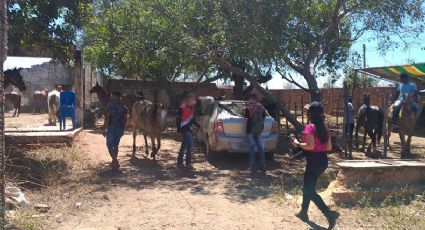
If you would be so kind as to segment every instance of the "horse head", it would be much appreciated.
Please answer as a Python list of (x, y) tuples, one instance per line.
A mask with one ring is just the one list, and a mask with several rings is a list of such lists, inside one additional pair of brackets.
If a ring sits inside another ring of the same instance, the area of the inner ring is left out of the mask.
[(91, 94), (96, 93), (103, 89), (99, 84), (97, 81), (96, 84), (90, 88), (89, 93)]
[(152, 111), (153, 120), (159, 125), (161, 131), (164, 131), (166, 127), (166, 122), (165, 120), (168, 113), (168, 109), (167, 106), (161, 103), (158, 104), (153, 104)]
[(24, 91), (26, 90), (26, 86), (23, 80), (23, 77), (20, 72), (21, 68), (17, 68), (10, 70), (6, 70), (4, 73), (5, 80), (4, 81), (5, 87), (6, 87), (10, 84), (11, 84), (17, 87), (20, 91)]
[(370, 106), (371, 98), (372, 97), (368, 94), (364, 94), (363, 97), (363, 104), (367, 106)]

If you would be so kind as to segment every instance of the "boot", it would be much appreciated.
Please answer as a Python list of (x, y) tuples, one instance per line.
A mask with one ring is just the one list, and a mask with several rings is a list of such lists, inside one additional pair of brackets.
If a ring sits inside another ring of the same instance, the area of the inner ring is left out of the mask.
[(328, 221), (329, 225), (328, 230), (329, 230), (333, 229), (336, 225), (336, 221), (338, 218), (340, 214), (338, 212), (334, 211), (328, 211), (325, 215)]
[(309, 220), (309, 219), (308, 215), (307, 210), (301, 210), (299, 213), (295, 214), (296, 217), (300, 219), (300, 220), (304, 222), (308, 222)]

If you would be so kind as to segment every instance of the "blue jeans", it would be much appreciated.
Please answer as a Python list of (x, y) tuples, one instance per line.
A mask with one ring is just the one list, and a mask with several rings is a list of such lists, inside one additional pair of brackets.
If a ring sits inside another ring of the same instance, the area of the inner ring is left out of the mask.
[(124, 129), (120, 130), (114, 129), (109, 130), (108, 128), (106, 135), (106, 144), (108, 148), (108, 150), (113, 150), (117, 148), (119, 146), (120, 140), (124, 133)]
[(261, 141), (261, 137), (259, 136), (255, 136), (252, 134), (248, 134), (248, 139), (250, 159), (250, 163), (251, 167), (254, 167), (256, 164), (256, 148), (258, 152), (260, 157), (260, 165), (261, 167), (265, 167), (265, 155)]
[(191, 164), (191, 158), (193, 146), (193, 142), (192, 131), (188, 130), (190, 131), (182, 131), (181, 135), (182, 135), (183, 140), (181, 146), (178, 156), (178, 163), (182, 163), (184, 154), (186, 154), (186, 165), (189, 164)]

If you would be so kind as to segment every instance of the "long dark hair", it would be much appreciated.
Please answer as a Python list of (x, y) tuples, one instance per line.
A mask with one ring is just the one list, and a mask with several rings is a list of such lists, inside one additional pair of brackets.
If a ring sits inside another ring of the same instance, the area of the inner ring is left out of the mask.
[(328, 142), (329, 138), (329, 130), (324, 121), (324, 115), (322, 114), (310, 114), (309, 112), (310, 122), (315, 125), (315, 129), (317, 136), (319, 140), (322, 144), (326, 144)]

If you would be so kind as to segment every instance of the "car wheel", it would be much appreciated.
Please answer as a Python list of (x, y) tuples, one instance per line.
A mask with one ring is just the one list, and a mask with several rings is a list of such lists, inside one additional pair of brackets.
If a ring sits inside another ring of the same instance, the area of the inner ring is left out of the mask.
[(210, 159), (215, 153), (216, 152), (212, 150), (210, 146), (208, 135), (206, 135), (204, 142), (205, 148), (205, 152), (204, 152), (207, 159)]
[(265, 158), (268, 160), (274, 160), (275, 156), (274, 157), (275, 153), (273, 152), (268, 152), (266, 153), (265, 154)]

